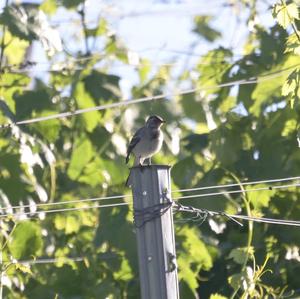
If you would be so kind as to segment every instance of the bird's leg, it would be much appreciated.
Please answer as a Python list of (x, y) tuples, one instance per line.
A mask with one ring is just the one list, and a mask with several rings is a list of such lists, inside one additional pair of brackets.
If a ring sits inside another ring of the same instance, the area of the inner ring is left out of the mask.
[(151, 157), (150, 157), (145, 160), (147, 164), (147, 166), (150, 166), (151, 164)]
[(142, 173), (144, 169), (143, 165), (144, 159), (139, 158), (139, 166)]

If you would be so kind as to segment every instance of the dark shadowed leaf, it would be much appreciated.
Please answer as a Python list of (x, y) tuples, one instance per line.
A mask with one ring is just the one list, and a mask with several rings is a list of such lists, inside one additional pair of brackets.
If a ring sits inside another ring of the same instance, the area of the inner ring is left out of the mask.
[(106, 101), (113, 100), (120, 97), (121, 95), (119, 84), (120, 77), (114, 75), (110, 75), (93, 70), (91, 74), (87, 76), (83, 79), (85, 88), (88, 93), (96, 100), (98, 101), (102, 100)]

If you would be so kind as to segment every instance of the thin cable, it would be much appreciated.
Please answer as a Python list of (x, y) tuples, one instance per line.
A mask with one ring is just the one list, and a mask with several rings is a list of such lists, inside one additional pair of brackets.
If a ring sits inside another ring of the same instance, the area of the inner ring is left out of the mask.
[(291, 220), (277, 219), (271, 218), (257, 217), (242, 215), (237, 215), (225, 214), (228, 216), (232, 218), (250, 221), (265, 223), (281, 225), (292, 226), (296, 226), (300, 227), (300, 221)]
[(265, 180), (253, 181), (247, 182), (235, 183), (220, 185), (209, 186), (199, 187), (194, 188), (180, 189), (172, 191), (172, 193), (186, 192), (195, 191), (205, 190), (214, 189), (227, 188), (232, 187), (236, 187), (250, 185), (262, 184), (269, 183), (283, 182), (284, 181), (296, 180), (300, 179), (300, 176), (295, 176), (297, 177), (293, 177), (274, 179), (269, 179)]
[(224, 212), (215, 211), (207, 210), (208, 209), (195, 208), (192, 206), (184, 206), (180, 204), (176, 203), (174, 203), (173, 208), (173, 212), (177, 213), (178, 212), (185, 212), (192, 213), (198, 215), (195, 217), (200, 217), (204, 218), (204, 220), (209, 216), (224, 216), (235, 222), (241, 226), (243, 226), (244, 225), (237, 220), (237, 219), (242, 220), (258, 222), (272, 224), (291, 226), (296, 226), (300, 227), (300, 221), (291, 220), (279, 219), (270, 218), (258, 217), (243, 215), (228, 214)]
[(92, 107), (83, 109), (79, 109), (72, 112), (65, 112), (42, 117), (35, 118), (16, 122), (12, 124), (5, 124), (0, 126), (3, 128), (10, 127), (13, 125), (23, 125), (35, 123), (53, 119), (57, 119), (69, 117), (89, 112), (109, 109), (124, 106), (145, 102), (164, 99), (175, 96), (193, 93), (200, 91), (213, 89), (233, 86), (238, 85), (244, 85), (253, 84), (275, 78), (279, 77), (281, 74), (299, 66), (300, 64), (296, 64), (296, 65), (274, 72), (263, 75), (259, 77), (252, 77), (248, 79), (243, 79), (220, 84), (213, 86), (206, 86), (198, 88), (193, 88), (188, 90), (171, 93), (165, 93), (158, 95), (154, 96), (150, 96), (137, 99), (129, 99), (114, 103)]
[(36, 205), (31, 204), (21, 205), (6, 207), (2, 207), (1, 206), (0, 211), (4, 210), (21, 208), (40, 207), (56, 206), (58, 205), (73, 204), (87, 202), (99, 201), (103, 201), (109, 199), (109, 200), (114, 199), (122, 199), (127, 198), (132, 196), (130, 195), (118, 195), (114, 196), (103, 197), (89, 198), (76, 200), (64, 201), (58, 202), (40, 203), (34, 204)]
[[(82, 262), (89, 259), (86, 257), (59, 257), (55, 258), (45, 258), (29, 260), (16, 260), (14, 259), (10, 261), (4, 261), (3, 264), (11, 264), (9, 265), (18, 264), (26, 264), (30, 265), (39, 264), (49, 264), (63, 262), (70, 262), (68, 261), (77, 262)], [(104, 256), (100, 258), (102, 259), (100, 260), (107, 260), (116, 258), (120, 258), (117, 256)]]
[[(95, 202), (107, 200), (131, 198), (131, 195), (117, 195), (113, 196), (99, 197), (93, 198), (89, 198), (74, 200), (56, 202), (42, 203), (31, 204), (11, 206), (5, 207), (0, 207), (0, 211), (12, 209), (28, 208), (33, 207), (41, 208), (45, 207), (58, 206), (72, 204), (91, 202)], [(291, 177), (275, 179), (270, 179), (254, 181), (230, 184), (222, 185), (217, 185), (201, 187), (185, 189), (181, 189), (172, 191), (172, 193), (187, 192), (214, 189), (233, 187), (252, 185), (258, 184), (269, 183), (273, 183), (294, 180), (300, 179), (300, 175), (295, 177)], [(241, 190), (233, 190), (226, 192), (226, 191), (214, 193), (207, 193), (209, 197), (213, 194), (218, 195), (222, 194), (235, 193), (241, 193), (245, 192)], [(277, 189), (282, 186), (277, 186), (273, 187), (269, 186), (270, 187), (263, 187), (262, 186), (263, 190)], [(200, 194), (192, 196), (198, 197), (207, 196), (206, 194)], [(261, 191), (256, 188), (250, 190)], [(180, 197), (180, 199), (187, 198), (185, 195), (184, 197)], [(249, 188), (246, 192), (250, 192)], [(294, 184), (290, 185), (294, 187)]]
[(296, 183), (298, 184), (291, 184), (278, 186), (268, 187), (264, 187), (249, 189), (241, 190), (237, 190), (218, 192), (208, 193), (200, 194), (196, 194), (178, 197), (174, 198), (174, 200), (179, 200), (193, 198), (197, 198), (215, 196), (220, 195), (233, 194), (244, 193), (260, 191), (268, 190), (271, 191), (277, 189), (284, 189), (292, 187), (299, 187), (300, 185), (300, 183)]
[(68, 261), (77, 262), (82, 262), (86, 259), (83, 257), (60, 257), (58, 258), (38, 259), (34, 260), (27, 260), (15, 261), (17, 262), (12, 261), (12, 264), (18, 263), (21, 264), (27, 264), (31, 265), (36, 264), (46, 264), (62, 262), (70, 262)]
[(1, 218), (14, 217), (19, 217), (27, 215), (31, 215), (33, 216), (37, 214), (44, 214), (55, 213), (73, 211), (78, 211), (91, 209), (106, 208), (121, 206), (129, 205), (129, 203), (114, 203), (116, 204), (97, 205), (81, 207), (67, 208), (60, 209), (46, 210), (41, 210), (30, 212), (20, 212), (13, 214), (14, 213), (9, 213), (0, 215), (0, 220)]

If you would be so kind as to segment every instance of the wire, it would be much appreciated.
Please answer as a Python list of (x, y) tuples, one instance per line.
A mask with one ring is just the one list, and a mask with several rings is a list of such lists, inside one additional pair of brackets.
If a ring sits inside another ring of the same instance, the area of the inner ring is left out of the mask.
[(99, 205), (80, 207), (67, 208), (48, 210), (41, 210), (29, 212), (21, 212), (13, 214), (14, 213), (9, 213), (0, 215), (0, 220), (1, 218), (14, 217), (19, 217), (27, 215), (45, 214), (54, 213), (64, 212), (73, 211), (78, 211), (91, 209), (106, 208), (121, 206), (129, 205), (129, 203), (126, 203), (122, 202), (124, 203), (107, 204), (103, 205)]
[(300, 183), (296, 183), (298, 184), (291, 184), (278, 186), (268, 187), (263, 187), (250, 189), (240, 190), (225, 191), (221, 192), (208, 193), (200, 194), (196, 194), (178, 197), (174, 198), (174, 200), (179, 200), (193, 198), (197, 198), (215, 196), (220, 195), (233, 194), (244, 193), (260, 191), (268, 190), (271, 191), (275, 189), (284, 189), (292, 187), (299, 187), (300, 185)]
[[(14, 259), (10, 261), (4, 261), (1, 263), (6, 264), (11, 264), (9, 265), (16, 264), (26, 264), (30, 265), (41, 264), (49, 264), (63, 262), (70, 262), (68, 261), (77, 262), (82, 262), (86, 260), (88, 261), (88, 258), (86, 257), (58, 257), (56, 258), (45, 258), (39, 259), (25, 260), (21, 260), (19, 261)], [(119, 256), (109, 256), (105, 255), (107, 256), (101, 256), (102, 261), (103, 260), (107, 260), (117, 258), (119, 258)]]
[[(41, 210), (29, 212), (10, 213), (0, 215), (0, 220), (1, 218), (12, 217), (18, 217), (28, 215), (35, 215), (41, 213), (47, 214), (51, 213), (55, 213), (71, 211), (76, 211), (92, 209), (99, 208), (105, 208), (112, 207), (129, 205), (130, 204), (124, 202), (122, 203), (109, 204), (103, 205), (99, 205), (80, 207), (67, 208), (47, 210)], [(300, 184), (291, 184), (287, 185), (278, 186), (270, 187), (264, 187), (252, 189), (240, 190), (236, 190), (224, 192), (220, 192), (201, 194), (197, 194), (179, 197), (172, 199), (177, 201), (179, 200), (191, 198), (209, 197), (211, 196), (231, 194), (235, 193), (239, 193), (259, 191), (266, 190), (283, 189), (292, 187), (296, 187), (300, 186)], [(90, 199), (86, 199), (87, 202)], [(76, 202), (78, 202), (77, 199)]]
[(75, 200), (66, 201), (56, 202), (43, 203), (39, 203), (32, 205), (33, 204), (21, 205), (5, 207), (0, 207), (0, 211), (4, 210), (21, 208), (40, 207), (54, 206), (58, 205), (73, 204), (86, 202), (101, 201), (109, 199), (109, 200), (114, 199), (122, 199), (127, 198), (132, 196), (129, 195), (115, 195), (117, 196), (100, 197)]
[[(243, 215), (234, 215), (223, 212), (212, 211), (204, 209), (199, 209), (192, 207), (184, 207), (187, 209), (181, 209), (183, 206), (177, 203), (175, 205), (175, 211), (194, 212), (200, 215), (199, 213), (208, 213), (209, 216), (214, 216), (218, 215), (221, 216), (225, 216), (232, 220), (241, 225), (236, 219), (258, 222), (273, 224), (278, 224), (292, 226), (300, 226), (300, 221), (288, 220), (268, 218), (262, 218)], [(6, 214), (0, 215), (0, 218), (17, 216), (32, 215), (40, 213), (48, 214), (49, 213), (54, 213), (70, 211), (77, 211), (91, 209), (96, 209), (121, 206), (128, 206), (130, 203), (114, 203), (116, 204), (98, 205), (90, 206), (75, 208), (69, 208), (49, 210), (42, 211), (28, 212), (12, 214)], [(176, 198), (173, 200), (177, 200), (187, 198), (210, 196), (222, 194), (248, 192), (266, 190), (280, 189), (298, 186), (300, 186), (300, 184), (288, 184), (290, 185), (277, 186), (266, 188), (260, 188), (244, 190), (237, 190), (233, 191), (202, 194), (187, 196)]]
[(11, 263), (16, 264), (14, 263), (27, 264), (31, 265), (34, 264), (46, 264), (62, 262), (66, 262), (70, 261), (75, 262), (82, 262), (86, 259), (83, 257), (59, 257), (57, 258), (40, 259), (32, 260), (28, 260), (14, 261)]
[[(81, 203), (102, 201), (106, 200), (119, 199), (131, 198), (131, 195), (114, 195), (116, 196), (111, 196), (81, 199), (56, 202), (42, 203), (31, 204), (11, 206), (5, 207), (0, 207), (0, 211), (26, 208), (35, 207), (39, 208), (64, 205)], [(259, 180), (257, 181), (243, 182), (239, 184), (235, 184), (217, 185), (201, 187), (185, 189), (180, 189), (172, 191), (171, 193), (187, 192), (223, 188), (242, 186), (252, 185), (256, 184), (271, 183), (280, 182), (300, 179), (300, 175), (295, 177), (290, 177), (274, 179)], [(232, 191), (227, 191), (212, 193), (193, 195), (195, 197), (209, 196), (226, 194), (231, 193), (243, 193), (243, 190), (230, 190)], [(270, 187), (263, 187), (262, 186), (263, 190), (268, 190), (277, 189), (282, 186), (278, 186), (273, 187), (269, 186)], [(246, 192), (255, 191), (260, 191), (261, 189), (256, 188), (252, 189), (245, 190)], [(181, 199), (187, 198), (186, 196), (175, 198), (176, 199), (180, 198)], [(286, 186), (295, 186), (293, 184)]]
[(186, 90), (173, 93), (164, 93), (159, 95), (153, 96), (144, 97), (142, 98), (129, 100), (129, 99), (109, 104), (92, 107), (83, 109), (79, 109), (71, 112), (66, 112), (30, 119), (1, 125), (0, 128), (5, 128), (10, 127), (14, 125), (25, 125), (45, 121), (47, 120), (64, 118), (73, 116), (89, 112), (109, 109), (124, 106), (145, 102), (164, 99), (175, 96), (193, 93), (199, 91), (227, 87), (238, 85), (244, 85), (253, 84), (271, 79), (276, 78), (291, 69), (295, 68), (300, 65), (299, 63), (290, 67), (274, 72), (269, 73), (256, 78), (252, 77), (248, 79), (243, 79), (220, 84), (213, 86), (206, 86), (198, 88), (194, 88)]
[(237, 215), (225, 214), (228, 216), (232, 218), (250, 221), (259, 222), (263, 223), (276, 224), (290, 226), (296, 226), (300, 227), (300, 221), (288, 220), (280, 219), (268, 218), (264, 218), (242, 215)]
[(300, 176), (295, 176), (297, 177), (291, 177), (275, 179), (269, 179), (265, 180), (253, 181), (247, 182), (235, 183), (220, 185), (208, 186), (192, 188), (184, 189), (180, 189), (172, 191), (172, 193), (186, 192), (195, 191), (205, 190), (221, 188), (238, 187), (240, 186), (251, 185), (261, 184), (268, 183), (282, 182), (285, 181), (296, 180), (300, 179)]
[(235, 222), (241, 226), (243, 226), (244, 225), (237, 220), (237, 219), (242, 220), (264, 223), (281, 225), (292, 226), (296, 226), (300, 227), (300, 221), (290, 220), (278, 219), (270, 218), (258, 217), (242, 215), (228, 214), (224, 212), (212, 211), (211, 210), (195, 208), (191, 206), (184, 206), (180, 204), (176, 203), (173, 206), (173, 212), (177, 213), (178, 212), (184, 212), (193, 213), (197, 215), (196, 217), (199, 217), (205, 220), (208, 216), (224, 216)]

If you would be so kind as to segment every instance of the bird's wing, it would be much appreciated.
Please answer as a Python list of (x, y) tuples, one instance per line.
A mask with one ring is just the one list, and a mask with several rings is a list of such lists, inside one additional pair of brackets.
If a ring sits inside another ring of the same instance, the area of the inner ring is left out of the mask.
[(130, 142), (127, 150), (126, 164), (128, 163), (129, 159), (129, 157), (131, 153), (134, 148), (139, 142), (141, 139), (141, 133), (143, 129), (144, 128), (141, 128), (137, 130)]

